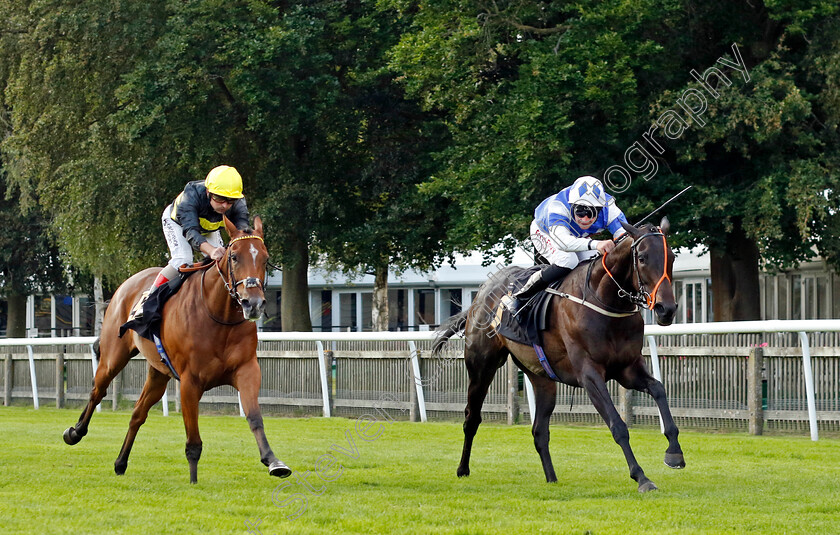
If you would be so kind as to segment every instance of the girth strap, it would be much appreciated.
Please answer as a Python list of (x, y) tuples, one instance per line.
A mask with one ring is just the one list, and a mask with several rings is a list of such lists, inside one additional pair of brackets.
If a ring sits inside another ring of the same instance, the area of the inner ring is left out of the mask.
[(637, 314), (641, 308), (637, 305), (634, 310), (626, 312), (612, 312), (604, 309), (590, 302), (581, 299), (575, 296), (549, 288), (544, 291), (556, 295), (587, 307), (603, 315), (610, 317), (628, 317)]
[(552, 368), (548, 361), (543, 349), (539, 344), (533, 344), (533, 347), (538, 357), (539, 361), (543, 368), (551, 379), (557, 382), (560, 382), (560, 380), (555, 373)]
[(172, 365), (166, 352), (158, 335), (153, 333), (153, 339), (162, 362), (166, 365), (173, 375), (176, 380), (180, 381), (180, 377)]

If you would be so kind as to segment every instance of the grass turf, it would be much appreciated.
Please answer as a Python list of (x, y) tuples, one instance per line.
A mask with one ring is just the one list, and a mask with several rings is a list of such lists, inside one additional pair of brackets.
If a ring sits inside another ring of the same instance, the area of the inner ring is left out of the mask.
[[(78, 418), (78, 411), (0, 406), (0, 533), (88, 533), (175, 534), (205, 533), (316, 534), (357, 533), (523, 534), (527, 533), (840, 533), (840, 443), (835, 438), (813, 442), (806, 437), (770, 437), (682, 432), (681, 441), (688, 465), (684, 470), (670, 470), (661, 463), (667, 441), (654, 429), (631, 429), (631, 439), (638, 461), (661, 490), (643, 495), (637, 493), (621, 453), (605, 427), (552, 427), (551, 448), (559, 482), (547, 485), (527, 426), (482, 425), (475, 440), (470, 478), (455, 477), (462, 441), (460, 424), (395, 422), (383, 426), (377, 439), (365, 442), (356, 432), (356, 421), (340, 418), (266, 419), (266, 432), (276, 454), (297, 472), (287, 480), (272, 479), (259, 461), (256, 444), (244, 419), (232, 416), (202, 416), (200, 422), (204, 446), (196, 485), (190, 485), (184, 450), (185, 435), (180, 414), (167, 418), (154, 411), (138, 435), (126, 476), (115, 476), (112, 467), (128, 425), (129, 413), (104, 411), (94, 415), (88, 435), (75, 447), (64, 445), (60, 434)], [(317, 462), (329, 451), (342, 466), (320, 467), (332, 481), (324, 482), (315, 474)], [(307, 480), (319, 496), (302, 488), (301, 477), (309, 470)]]

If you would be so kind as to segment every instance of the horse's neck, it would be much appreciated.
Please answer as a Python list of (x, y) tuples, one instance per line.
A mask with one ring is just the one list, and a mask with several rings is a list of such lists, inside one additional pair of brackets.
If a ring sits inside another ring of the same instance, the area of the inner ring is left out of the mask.
[[(605, 304), (618, 308), (627, 308), (628, 301), (618, 296), (619, 286), (623, 289), (631, 292), (635, 290), (633, 279), (631, 251), (630, 247), (622, 247), (617, 247), (603, 259), (594, 259), (596, 263), (593, 267), (590, 280), (590, 288), (594, 290), (598, 298)], [(605, 271), (604, 264), (612, 275), (612, 279)]]
[[(215, 265), (211, 265), (205, 273), (205, 275), (202, 279), (202, 297), (204, 304), (212, 315), (217, 319), (228, 322), (233, 322), (241, 318), (242, 314), (238, 306), (230, 294), (226, 285), (226, 279), (220, 274), (219, 269)], [(221, 272), (225, 273), (223, 267)]]

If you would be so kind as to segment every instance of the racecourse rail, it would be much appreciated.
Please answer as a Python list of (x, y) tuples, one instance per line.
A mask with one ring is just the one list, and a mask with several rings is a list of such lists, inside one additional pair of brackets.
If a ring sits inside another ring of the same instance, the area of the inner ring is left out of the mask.
[[(758, 435), (766, 424), (784, 429), (807, 423), (812, 440), (818, 440), (819, 425), (840, 427), (840, 320), (768, 320), (645, 327), (645, 355), (654, 376), (665, 384), (674, 416), (685, 425), (746, 426)], [(264, 411), (298, 415), (357, 416), (373, 408), (405, 412), (412, 421), (426, 421), (430, 416), (451, 419), (462, 413), (466, 398), (467, 375), (462, 363), (464, 340), (456, 336), (445, 349), (443, 356), (433, 357), (429, 352), (436, 332), (260, 332), (258, 355), (263, 372), (260, 402)], [(28, 399), (37, 410), (40, 398), (54, 399), (59, 408), (67, 401), (86, 402), (97, 363), (93, 348), (95, 337), (0, 339), (6, 359), (2, 371), (6, 406), (14, 399)], [(530, 383), (509, 360), (497, 373), (483, 410), (487, 417), (517, 422), (522, 412), (533, 414), (533, 392)], [(660, 414), (649, 397), (630, 393), (611, 381), (610, 392), (623, 417), (631, 424), (655, 424)], [(554, 421), (599, 422), (599, 417), (583, 392), (559, 384)], [(110, 389), (108, 397), (115, 409), (120, 399), (137, 400), (145, 374), (145, 359), (135, 356)], [(235, 407), (239, 396), (232, 387), (220, 387), (207, 392), (201, 402), (206, 409)], [(170, 392), (179, 408), (178, 385), (174, 380), (163, 397), (163, 412), (168, 416)]]

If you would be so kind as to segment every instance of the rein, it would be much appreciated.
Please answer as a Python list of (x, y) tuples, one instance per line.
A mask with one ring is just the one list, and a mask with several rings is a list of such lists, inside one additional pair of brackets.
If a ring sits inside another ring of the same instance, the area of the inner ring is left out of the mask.
[[(243, 283), (246, 288), (261, 288), (264, 292), (265, 284), (262, 280), (255, 277), (247, 277), (237, 281), (233, 270), (231, 245), (235, 242), (246, 239), (258, 239), (264, 241), (260, 236), (254, 235), (245, 235), (232, 239), (227, 246), (227, 259), (228, 275), (226, 276), (222, 271), (218, 261), (214, 262), (217, 271), (231, 298), (242, 308), (242, 298), (236, 288)], [(229, 326), (238, 325), (248, 320), (245, 318), (235, 322), (228, 322), (215, 317), (207, 305), (204, 287), (204, 280), (207, 270), (202, 271), (201, 288), (202, 302), (206, 311), (212, 320), (220, 324)]]
[[(647, 233), (634, 240), (631, 246), (633, 271), (639, 288), (639, 292), (632, 292), (625, 290), (618, 282), (605, 264), (606, 254), (602, 256), (601, 263), (606, 273), (619, 289), (618, 294), (619, 298), (624, 298), (639, 306), (649, 309), (653, 308), (655, 301), (656, 293), (664, 280), (672, 281), (667, 273), (667, 242), (664, 234), (660, 231)], [(663, 252), (664, 256), (663, 273), (654, 286), (652, 293), (647, 292), (639, 274), (638, 263), (638, 253), (637, 248), (643, 239), (651, 236), (661, 236), (663, 241)]]

